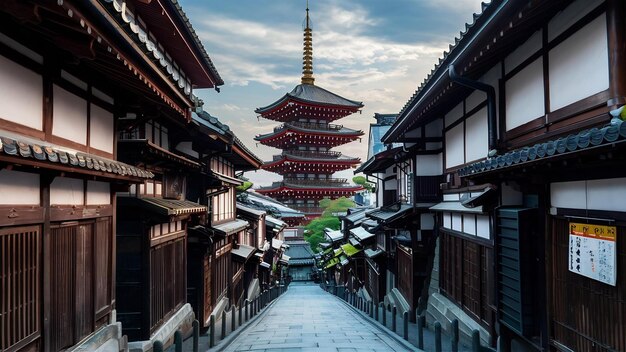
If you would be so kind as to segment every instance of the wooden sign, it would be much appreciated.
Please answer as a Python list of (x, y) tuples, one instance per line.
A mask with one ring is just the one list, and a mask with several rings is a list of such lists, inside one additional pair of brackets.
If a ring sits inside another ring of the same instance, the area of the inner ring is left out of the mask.
[(616, 285), (616, 227), (591, 224), (575, 223), (569, 223), (569, 253), (568, 257), (569, 265), (569, 271), (579, 274), (604, 283), (614, 286)]

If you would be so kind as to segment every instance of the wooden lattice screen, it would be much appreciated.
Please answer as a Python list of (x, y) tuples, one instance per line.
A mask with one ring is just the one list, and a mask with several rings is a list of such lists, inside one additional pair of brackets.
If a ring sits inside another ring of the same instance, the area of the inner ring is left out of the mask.
[(12, 227), (0, 229), (0, 286), (1, 290), (0, 301), (0, 350), (5, 351), (17, 350), (22, 345), (31, 341), (40, 334), (40, 251), (41, 245), (39, 224), (34, 226)]

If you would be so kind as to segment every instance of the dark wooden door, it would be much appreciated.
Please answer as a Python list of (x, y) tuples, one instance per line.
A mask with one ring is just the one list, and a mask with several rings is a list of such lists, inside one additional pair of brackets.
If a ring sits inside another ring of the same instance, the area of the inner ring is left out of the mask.
[(75, 266), (74, 262), (75, 256), (75, 244), (74, 240), (76, 235), (77, 223), (56, 226), (51, 229), (50, 254), (51, 267), (50, 270), (51, 293), (50, 322), (50, 334), (49, 338), (51, 351), (56, 351), (73, 345), (75, 333), (73, 321), (74, 301), (74, 278)]
[(212, 256), (209, 254), (205, 254), (203, 262), (203, 276), (204, 294), (202, 298), (204, 309), (204, 319), (203, 323), (207, 323), (210, 315), (213, 309), (212, 300)]
[(75, 259), (74, 312), (75, 328), (75, 340), (79, 341), (93, 331), (94, 319), (94, 310), (93, 299), (94, 295), (93, 288), (93, 222), (86, 224), (81, 224), (76, 227), (76, 231), (75, 240), (76, 244)]

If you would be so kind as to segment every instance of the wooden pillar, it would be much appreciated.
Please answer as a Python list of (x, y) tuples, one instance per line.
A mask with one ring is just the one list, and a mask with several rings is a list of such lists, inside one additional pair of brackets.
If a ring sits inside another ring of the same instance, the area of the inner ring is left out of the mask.
[(43, 215), (42, 238), (43, 242), (42, 247), (43, 258), (42, 263), (43, 285), (41, 294), (43, 302), (42, 311), (43, 309), (43, 350), (47, 351), (51, 350), (50, 330), (51, 312), (51, 284), (50, 280), (51, 274), (50, 249), (51, 248), (50, 229), (50, 186), (55, 176), (48, 174), (41, 174), (41, 202), (44, 213)]
[(626, 5), (623, 0), (607, 0), (607, 23), (609, 54), (610, 100), (606, 103), (609, 107), (626, 103)]

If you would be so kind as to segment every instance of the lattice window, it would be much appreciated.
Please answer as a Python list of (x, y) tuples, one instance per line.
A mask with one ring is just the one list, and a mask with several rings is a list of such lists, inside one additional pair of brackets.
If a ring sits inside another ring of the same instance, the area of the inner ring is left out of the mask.
[(40, 314), (40, 272), (41, 268), (40, 257), (40, 225), (13, 227), (0, 229), (0, 286), (1, 290), (0, 301), (0, 350), (5, 351), (16, 350), (38, 336), (40, 332), (40, 324), (39, 320)]

